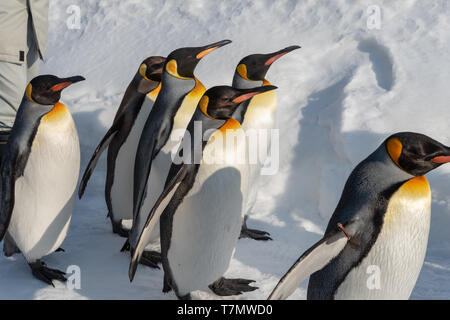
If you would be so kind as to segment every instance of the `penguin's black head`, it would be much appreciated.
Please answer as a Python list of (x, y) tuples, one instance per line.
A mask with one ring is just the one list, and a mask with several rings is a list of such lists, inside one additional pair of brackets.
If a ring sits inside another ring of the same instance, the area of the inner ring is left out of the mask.
[(208, 45), (201, 47), (195, 47), (181, 48), (171, 52), (167, 58), (165, 69), (168, 73), (175, 77), (182, 79), (190, 78), (194, 78), (194, 71), (199, 61), (205, 56), (216, 49), (232, 42), (229, 40), (223, 40), (218, 42)]
[(213, 87), (206, 91), (199, 103), (199, 106), (203, 113), (211, 118), (225, 120), (231, 118), (234, 112), (241, 103), (252, 98), (254, 96), (261, 93), (276, 89), (277, 87), (269, 85), (248, 89), (238, 89), (228, 86), (219, 86)]
[(162, 71), (166, 60), (166, 58), (159, 56), (153, 56), (145, 59), (141, 64), (139, 68), (139, 72), (140, 74), (145, 80), (159, 83), (161, 80)]
[(36, 103), (43, 105), (52, 105), (56, 104), (59, 100), (61, 96), (61, 91), (72, 84), (81, 81), (85, 80), (85, 78), (81, 76), (77, 76), (65, 78), (59, 78), (53, 75), (40, 75), (31, 80), (26, 89), (26, 94), (28, 98)]
[(422, 134), (407, 132), (401, 132), (393, 135), (386, 139), (385, 144), (388, 153), (394, 163), (403, 170), (415, 176), (421, 176), (445, 163), (450, 162), (450, 148)]
[(300, 46), (295, 45), (283, 49), (273, 53), (267, 54), (256, 54), (250, 55), (242, 59), (237, 66), (236, 71), (241, 77), (247, 80), (256, 81), (264, 81), (266, 74), (273, 62), (274, 62), (286, 54), (296, 49), (300, 49)]

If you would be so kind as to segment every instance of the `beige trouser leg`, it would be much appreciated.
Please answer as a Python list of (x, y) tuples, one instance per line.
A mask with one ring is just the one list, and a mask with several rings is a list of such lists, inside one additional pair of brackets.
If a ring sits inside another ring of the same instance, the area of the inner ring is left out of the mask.
[(27, 44), (27, 50), (26, 59), (23, 64), (17, 64), (1, 61), (0, 62), (0, 131), (5, 130), (9, 130), (12, 126), (14, 122), (17, 110), (22, 99), (26, 86), (34, 77), (38, 75), (39, 61), (39, 55), (30, 16), (28, 19)]

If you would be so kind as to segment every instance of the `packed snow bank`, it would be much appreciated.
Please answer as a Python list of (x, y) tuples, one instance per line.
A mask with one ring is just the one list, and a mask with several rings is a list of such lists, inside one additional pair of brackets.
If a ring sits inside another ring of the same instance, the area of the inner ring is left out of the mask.
[[(381, 14), (380, 29), (368, 29), (367, 22), (372, 14), (366, 11), (372, 1), (250, 1), (210, 1), (60, 0), (51, 2), (50, 14), (49, 49), (41, 71), (64, 76), (80, 74), (86, 77), (86, 81), (64, 92), (63, 98), (73, 113), (79, 132), (82, 149), (82, 170), (112, 120), (126, 86), (134, 74), (141, 60), (150, 55), (166, 55), (175, 48), (205, 44), (223, 39), (230, 39), (234, 42), (206, 57), (198, 66), (196, 74), (206, 87), (231, 83), (236, 64), (243, 56), (253, 53), (267, 53), (297, 43), (303, 48), (287, 55), (273, 65), (267, 77), (278, 88), (280, 140), (280, 171), (276, 176), (264, 176), (249, 225), (271, 232), (274, 241), (263, 243), (245, 239), (240, 241), (227, 276), (254, 278), (259, 289), (235, 298), (265, 299), (285, 272), (303, 251), (319, 240), (336, 205), (346, 179), (353, 167), (375, 149), (391, 133), (408, 130), (423, 133), (450, 145), (448, 103), (450, 99), (448, 63), (449, 59), (450, 8), (446, 1), (377, 1)], [(105, 162), (103, 158), (91, 180), (84, 198), (77, 203), (69, 235), (63, 245), (67, 253), (55, 253), (45, 259), (49, 265), (63, 269), (70, 264), (81, 268), (81, 290), (70, 290), (60, 283), (56, 289), (47, 286), (32, 277), (22, 257), (0, 259), (0, 298), (63, 298), (162, 299), (175, 297), (161, 294), (163, 271), (139, 267), (134, 283), (129, 283), (127, 273), (129, 256), (118, 251), (124, 241), (111, 233), (103, 196)], [(450, 298), (450, 216), (449, 167), (441, 168), (429, 175), (433, 196), (431, 233), (426, 261), (412, 297), (416, 299)], [(81, 8), (81, 29), (67, 29), (67, 8), (75, 4)], [(307, 281), (290, 298), (305, 298)], [(198, 298), (218, 298), (202, 291), (194, 296)]]

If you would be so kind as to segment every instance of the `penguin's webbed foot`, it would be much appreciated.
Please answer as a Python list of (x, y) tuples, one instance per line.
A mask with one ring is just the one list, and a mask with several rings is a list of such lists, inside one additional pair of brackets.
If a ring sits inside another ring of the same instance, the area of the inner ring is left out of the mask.
[[(160, 253), (156, 251), (144, 251), (140, 260), (139, 263), (146, 266), (157, 269), (161, 268), (157, 265), (161, 263), (162, 263), (161, 253)], [(130, 244), (128, 238), (121, 249), (121, 252), (130, 250)]]
[(127, 238), (128, 238), (130, 230), (124, 228), (122, 224), (122, 221), (116, 222), (112, 220), (111, 222), (112, 222), (113, 233), (117, 234), (122, 237)]
[(59, 248), (54, 251), (56, 252), (65, 252), (65, 250), (63, 248), (59, 247)]
[(245, 214), (244, 219), (242, 225), (241, 232), (239, 238), (250, 238), (256, 240), (262, 241), (273, 240), (270, 236), (270, 233), (267, 232), (254, 229), (248, 229), (246, 221), (247, 223), (248, 216), (246, 215)]
[(160, 253), (156, 251), (144, 251), (140, 260), (139, 263), (146, 266), (153, 268), (159, 269), (161, 268), (157, 265), (161, 263), (162, 263), (161, 253)]
[(216, 295), (223, 296), (239, 295), (245, 292), (250, 292), (259, 288), (257, 287), (250, 286), (250, 283), (256, 282), (254, 280), (240, 279), (227, 279), (223, 277), (208, 286)]
[(54, 287), (53, 281), (51, 280), (58, 280), (64, 282), (68, 280), (65, 277), (65, 272), (63, 272), (59, 270), (46, 267), (45, 263), (40, 261), (41, 260), (37, 260), (37, 261), (33, 263), (29, 263), (29, 265), (32, 271), (32, 274), (38, 279)]

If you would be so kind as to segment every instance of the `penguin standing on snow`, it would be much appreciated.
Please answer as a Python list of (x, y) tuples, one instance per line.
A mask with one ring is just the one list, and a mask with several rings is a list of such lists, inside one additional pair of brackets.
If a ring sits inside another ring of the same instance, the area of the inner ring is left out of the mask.
[[(308, 299), (408, 299), (413, 289), (423, 264), (426, 251), (430, 224), (431, 198), (430, 186), (424, 175), (430, 171), (450, 161), (450, 148), (422, 134), (406, 132), (391, 135), (380, 147), (354, 169), (346, 183), (341, 198), (322, 239), (305, 252), (282, 278), (268, 299), (285, 299), (294, 291), (303, 280), (311, 274), (307, 295)], [(379, 287), (368, 286), (368, 279), (374, 266), (380, 271)]]
[[(277, 127), (276, 115), (277, 107), (277, 96), (275, 91), (269, 91), (263, 94), (255, 96), (251, 100), (246, 102), (246, 107), (237, 112), (235, 119), (242, 123), (243, 130), (248, 133), (251, 129), (257, 134), (263, 129), (266, 135), (256, 136), (257, 140), (250, 140), (253, 138), (248, 138), (248, 142), (258, 143), (258, 147), (266, 147), (265, 152), (254, 152), (260, 156), (257, 163), (250, 163), (249, 192), (247, 203), (247, 208), (244, 212), (244, 214), (250, 211), (256, 201), (256, 197), (258, 188), (258, 180), (261, 173), (261, 169), (271, 148), (271, 134), (270, 130)], [(300, 46), (294, 45), (269, 54), (255, 54), (247, 56), (240, 61), (235, 72), (232, 86), (239, 89), (252, 88), (258, 86), (262, 86), (271, 85), (269, 81), (265, 78), (270, 66), (277, 60), (286, 54), (292, 51), (300, 48)], [(252, 229), (248, 229), (246, 224), (247, 216), (245, 216), (243, 222), (240, 238), (251, 238), (257, 240), (271, 240), (268, 232)], [(264, 144), (258, 139), (267, 139)]]
[(95, 150), (81, 180), (78, 194), (81, 199), (91, 175), (103, 151), (108, 147), (107, 162), (107, 171), (105, 187), (105, 199), (108, 209), (108, 215), (111, 220), (113, 232), (127, 238), (129, 231), (122, 226), (122, 220), (132, 220), (133, 196), (133, 186), (134, 162), (138, 144), (143, 128), (160, 88), (162, 70), (165, 61), (165, 57), (153, 56), (143, 61), (127, 89), (124, 95), (111, 127), (107, 132)]
[(64, 272), (46, 267), (41, 258), (57, 250), (65, 238), (72, 216), (76, 188), (80, 166), (80, 151), (77, 131), (71, 115), (66, 106), (59, 102), (62, 90), (72, 84), (84, 80), (81, 76), (61, 78), (51, 75), (43, 75), (35, 78), (28, 84), (17, 114), (8, 142), (1, 166), (0, 240), (7, 234), (5, 241), (14, 242), (6, 245), (17, 246), (29, 264), (35, 277), (53, 286), (52, 280), (65, 281)]
[[(242, 217), (247, 191), (248, 168), (245, 162), (246, 142), (245, 135), (238, 121), (231, 117), (241, 103), (258, 94), (276, 89), (273, 85), (249, 89), (237, 89), (225, 86), (210, 88), (201, 99), (195, 114), (189, 124), (179, 152), (182, 162), (172, 164), (164, 189), (150, 213), (138, 242), (146, 238), (146, 233), (151, 233), (156, 221), (160, 216), (162, 260), (165, 274), (163, 292), (173, 289), (179, 299), (189, 299), (191, 291), (205, 289), (209, 287), (215, 292), (222, 295), (232, 295), (257, 289), (250, 286), (251, 280), (222, 278), (230, 263), (241, 227)], [(130, 280), (133, 279), (137, 267), (135, 254), (130, 264)]]
[[(187, 125), (191, 119), (199, 100), (205, 91), (204, 87), (194, 75), (194, 70), (201, 59), (211, 52), (231, 42), (228, 39), (201, 47), (180, 48), (169, 54), (164, 65), (161, 81), (161, 89), (153, 108), (145, 124), (138, 146), (135, 163), (134, 176), (133, 224), (128, 241), (131, 254), (138, 253), (140, 261), (146, 245), (159, 237), (159, 229), (155, 228), (153, 233), (146, 234), (146, 239), (140, 242), (140, 247), (136, 248), (137, 242), (148, 216), (157, 198), (162, 192), (164, 183), (171, 165), (171, 151), (178, 144), (186, 129)], [(156, 265), (161, 259), (157, 254), (154, 258), (148, 257)], [(127, 242), (124, 247), (128, 246)]]

